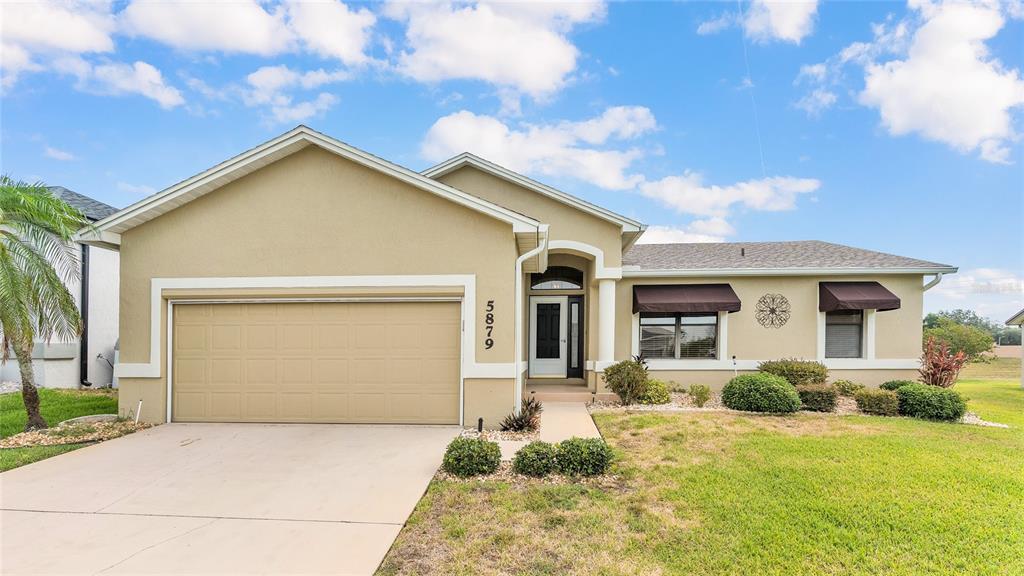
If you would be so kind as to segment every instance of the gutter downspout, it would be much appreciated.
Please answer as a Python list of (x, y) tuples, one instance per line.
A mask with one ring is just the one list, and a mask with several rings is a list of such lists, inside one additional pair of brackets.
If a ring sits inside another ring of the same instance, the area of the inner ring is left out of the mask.
[(89, 325), (89, 285), (90, 281), (89, 258), (89, 246), (81, 243), (80, 306), (80, 314), (82, 321), (82, 332), (80, 336), (79, 367), (79, 380), (81, 386), (91, 387), (92, 383), (88, 381), (89, 345), (88, 333)]
[(943, 277), (944, 273), (939, 271), (932, 280), (927, 283), (923, 286), (923, 292), (927, 291), (940, 283)]
[(522, 348), (523, 316), (523, 298), (524, 294), (522, 272), (523, 263), (528, 259), (538, 254), (546, 249), (548, 240), (548, 224), (542, 224), (538, 229), (538, 234), (543, 233), (543, 238), (537, 247), (518, 257), (515, 263), (514, 342), (514, 364), (515, 378), (514, 391), (515, 395), (514, 404), (514, 411), (517, 415), (521, 411), (522, 397), (522, 370), (520, 369), (523, 352)]

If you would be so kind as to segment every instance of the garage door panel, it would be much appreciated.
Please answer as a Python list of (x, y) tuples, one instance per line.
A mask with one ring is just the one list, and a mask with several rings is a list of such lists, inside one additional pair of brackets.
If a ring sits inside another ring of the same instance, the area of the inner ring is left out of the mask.
[(362, 302), (358, 303), (283, 303), (179, 305), (175, 307), (174, 348), (174, 419), (181, 421), (206, 421), (458, 423), (460, 304), (453, 302)]

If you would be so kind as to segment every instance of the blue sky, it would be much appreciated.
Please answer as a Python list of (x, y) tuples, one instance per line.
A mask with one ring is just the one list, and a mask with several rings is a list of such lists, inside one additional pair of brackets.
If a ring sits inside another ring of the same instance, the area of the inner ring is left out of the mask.
[(302, 123), (413, 169), (421, 169), (465, 149), (649, 224), (648, 241), (821, 239), (952, 264), (962, 269), (926, 295), (927, 309), (969, 307), (1000, 321), (1024, 306), (1021, 222), (1024, 217), (1024, 78), (1024, 9), (1020, 2), (963, 4), (932, 2), (802, 2), (495, 4), (371, 4), (324, 2), (263, 3), (240, 1), (227, 4), (61, 3), (3, 4), (1, 169), (12, 176), (62, 185), (121, 208)]

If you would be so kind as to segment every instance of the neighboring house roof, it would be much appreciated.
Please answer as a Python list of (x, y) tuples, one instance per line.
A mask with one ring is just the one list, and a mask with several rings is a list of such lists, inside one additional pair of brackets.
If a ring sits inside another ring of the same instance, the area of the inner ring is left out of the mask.
[(1009, 319), (1005, 323), (1008, 325), (1024, 325), (1024, 310), (1022, 310), (1016, 314)]
[(61, 186), (51, 186), (47, 188), (57, 197), (78, 210), (90, 220), (97, 221), (107, 217), (117, 212), (116, 208), (94, 199), (78, 193)]
[(673, 244), (642, 244), (633, 246), (623, 257), (624, 275), (655, 275), (662, 272), (671, 275), (684, 275), (689, 272), (705, 275), (710, 271), (732, 274), (759, 274), (767, 272), (804, 273), (857, 273), (861, 272), (886, 273), (952, 273), (958, 269), (947, 265), (820, 241), (791, 241), (785, 242), (687, 243)]
[(510, 182), (602, 219), (613, 223), (621, 227), (624, 233), (637, 233), (642, 231), (647, 227), (640, 222), (618, 214), (556, 189), (468, 152), (464, 152), (423, 171), (424, 176), (435, 179), (457, 170), (465, 166), (469, 166)]
[(514, 232), (537, 232), (542, 225), (539, 221), (441, 183), (408, 169), (351, 146), (307, 127), (301, 125), (269, 141), (127, 207), (99, 221), (93, 231), (86, 230), (81, 233), (84, 241), (95, 244), (116, 246), (120, 244), (120, 233), (153, 219), (203, 195), (309, 146), (314, 145), (361, 165), (384, 173), (418, 188), (511, 224)]

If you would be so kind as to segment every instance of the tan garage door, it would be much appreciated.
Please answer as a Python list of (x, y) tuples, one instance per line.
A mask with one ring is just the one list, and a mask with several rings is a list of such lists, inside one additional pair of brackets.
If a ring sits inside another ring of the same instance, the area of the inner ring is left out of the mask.
[(178, 304), (174, 306), (173, 355), (173, 421), (189, 422), (297, 422), (458, 424), (460, 309), (458, 302), (318, 302), (304, 303)]

